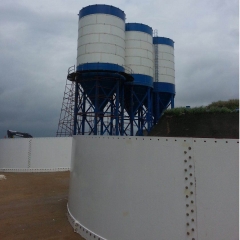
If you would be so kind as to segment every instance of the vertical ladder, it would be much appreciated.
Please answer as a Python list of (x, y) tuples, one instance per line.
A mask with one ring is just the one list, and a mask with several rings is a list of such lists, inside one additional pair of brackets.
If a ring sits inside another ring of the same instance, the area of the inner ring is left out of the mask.
[(59, 137), (68, 137), (73, 135), (73, 127), (74, 117), (75, 89), (75, 82), (73, 81), (69, 81), (68, 79), (72, 72), (75, 72), (75, 66), (71, 67), (70, 67), (68, 71), (68, 78), (66, 81), (65, 89), (63, 99), (61, 111), (58, 125), (58, 129), (56, 133), (56, 136)]

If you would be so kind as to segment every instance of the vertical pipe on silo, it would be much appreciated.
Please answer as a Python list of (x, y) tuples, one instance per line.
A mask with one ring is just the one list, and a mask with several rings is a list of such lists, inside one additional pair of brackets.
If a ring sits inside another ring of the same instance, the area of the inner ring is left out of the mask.
[(99, 80), (97, 79), (96, 78), (95, 94), (95, 102), (94, 117), (94, 135), (97, 135), (97, 129), (98, 131), (97, 127), (98, 119), (99, 106), (98, 102), (99, 98)]
[[(115, 107), (115, 116), (117, 116), (119, 112), (119, 81), (117, 81), (116, 86), (117, 86), (116, 93), (116, 98), (115, 102), (116, 100)], [(116, 118), (115, 122), (116, 126), (115, 124), (116, 128), (115, 126), (116, 130), (116, 135), (119, 135), (119, 118)]]
[(130, 97), (130, 131), (132, 137), (133, 135), (133, 123), (134, 119), (133, 106), (133, 85), (131, 85), (130, 88), (131, 88), (130, 93), (131, 94)]
[(82, 102), (83, 106), (83, 110), (82, 121), (82, 135), (86, 134), (85, 133), (85, 128), (86, 114), (83, 113), (85, 113), (86, 103), (86, 95), (87, 94), (83, 93), (83, 104)]
[(120, 128), (121, 130), (120, 135), (122, 136), (124, 133), (124, 85), (122, 84), (120, 93), (121, 97), (120, 95), (121, 102), (120, 106), (121, 108), (121, 112), (120, 110), (121, 116), (121, 128)]

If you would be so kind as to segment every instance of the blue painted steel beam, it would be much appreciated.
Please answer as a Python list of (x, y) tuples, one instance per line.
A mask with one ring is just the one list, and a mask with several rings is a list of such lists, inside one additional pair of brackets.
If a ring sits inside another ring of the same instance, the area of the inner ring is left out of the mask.
[[(124, 101), (124, 92), (123, 83), (124, 79), (122, 75), (114, 73), (112, 78), (109, 79), (115, 84), (110, 83), (111, 88), (106, 89), (103, 87), (107, 86), (100, 83), (103, 81), (105, 85), (107, 80), (108, 82), (108, 78), (104, 78), (104, 74), (101, 75), (101, 78), (97, 78), (92, 81), (90, 77), (91, 83), (90, 88), (87, 89), (87, 93), (82, 87), (81, 84), (85, 77), (80, 77), (77, 82), (78, 88), (76, 88), (75, 102), (74, 123), (74, 134), (85, 134), (85, 131), (89, 129), (89, 134), (102, 134), (110, 134), (123, 135), (124, 129), (123, 125), (124, 117)], [(105, 117), (110, 119), (110, 123), (105, 122)], [(94, 124), (92, 127), (91, 121), (93, 117)], [(81, 101), (80, 99), (76, 96), (81, 96)], [(115, 131), (112, 129), (115, 128)]]

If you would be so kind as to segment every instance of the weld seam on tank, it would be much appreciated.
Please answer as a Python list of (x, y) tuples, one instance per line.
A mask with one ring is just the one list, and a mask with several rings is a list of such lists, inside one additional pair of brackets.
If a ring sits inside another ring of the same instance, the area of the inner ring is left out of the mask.
[[(78, 64), (78, 66), (82, 64), (93, 63), (97, 63), (95, 62), (86, 62)], [(77, 55), (80, 56), (93, 54), (94, 53), (87, 53), (82, 55)], [(115, 55), (118, 57), (123, 58), (121, 59), (125, 59), (123, 57), (118, 55), (114, 54)], [(110, 52), (109, 54), (104, 52), (105, 53), (103, 54), (108, 55), (112, 55)], [(94, 52), (99, 54), (103, 53), (103, 52)], [(125, 64), (120, 64), (122, 65), (118, 64), (120, 66)], [(105, 62), (100, 62), (103, 63), (107, 63)]]
[[(90, 52), (92, 53), (85, 53), (77, 56), (79, 56), (86, 55), (98, 53), (103, 53), (107, 55), (114, 55), (112, 53), (100, 52), (95, 51), (94, 53)], [(120, 56), (122, 55), (114, 54), (115, 55), (116, 55), (124, 59), (124, 57)], [(89, 62), (88, 61), (88, 63), (89, 63)]]
[(97, 43), (103, 44), (110, 45), (121, 48), (125, 50), (126, 49), (121, 46), (115, 44), (102, 42), (94, 42), (92, 43), (90, 43), (79, 45), (77, 49), (78, 49), (82, 46), (87, 45), (92, 45), (93, 44), (93, 45)]
[[(122, 29), (122, 28), (118, 26), (110, 24), (95, 23), (90, 23), (92, 24), (88, 24), (83, 26), (77, 29), (79, 30), (84, 28), (88, 26), (95, 26), (100, 25), (105, 26), (109, 26), (120, 29), (121, 31)], [(86, 35), (88, 34), (84, 34), (82, 36)], [(118, 36), (117, 34), (116, 36)]]

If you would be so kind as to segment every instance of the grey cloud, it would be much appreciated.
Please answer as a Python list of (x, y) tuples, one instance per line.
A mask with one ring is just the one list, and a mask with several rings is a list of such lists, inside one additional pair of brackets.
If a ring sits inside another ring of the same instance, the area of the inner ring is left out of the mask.
[[(96, 3), (96, 1), (57, 1), (23, 1), (3, 0), (0, 4), (0, 74), (1, 78), (0, 93), (0, 138), (6, 135), (6, 129), (28, 132), (34, 136), (54, 136), (57, 129), (68, 67), (75, 64), (77, 45), (77, 31), (78, 11), (83, 7)], [(176, 85), (176, 106), (197, 106), (206, 105), (214, 101), (237, 98), (239, 93), (238, 74), (239, 70), (238, 53), (238, 1), (234, 0), (230, 2), (226, 0), (209, 1), (205, 0), (196, 2), (185, 0), (178, 4), (176, 1), (151, 0), (147, 2), (131, 1), (117, 1), (113, 3), (109, 0), (97, 3), (113, 4), (126, 12), (127, 22), (139, 22), (149, 25), (154, 29), (158, 29), (158, 35), (171, 38), (175, 41)]]
[(1, 27), (0, 34), (2, 41), (0, 41), (1, 53), (0, 57), (1, 73), (1, 81), (0, 102), (4, 104), (0, 104), (0, 137), (4, 136), (9, 128), (14, 130), (31, 132), (34, 136), (54, 136), (57, 129), (58, 120), (67, 71), (69, 64), (74, 64), (76, 52), (76, 40), (77, 32), (67, 26), (72, 24), (72, 17), (64, 16), (59, 13), (43, 16), (17, 4), (8, 8), (1, 8), (0, 21)]

